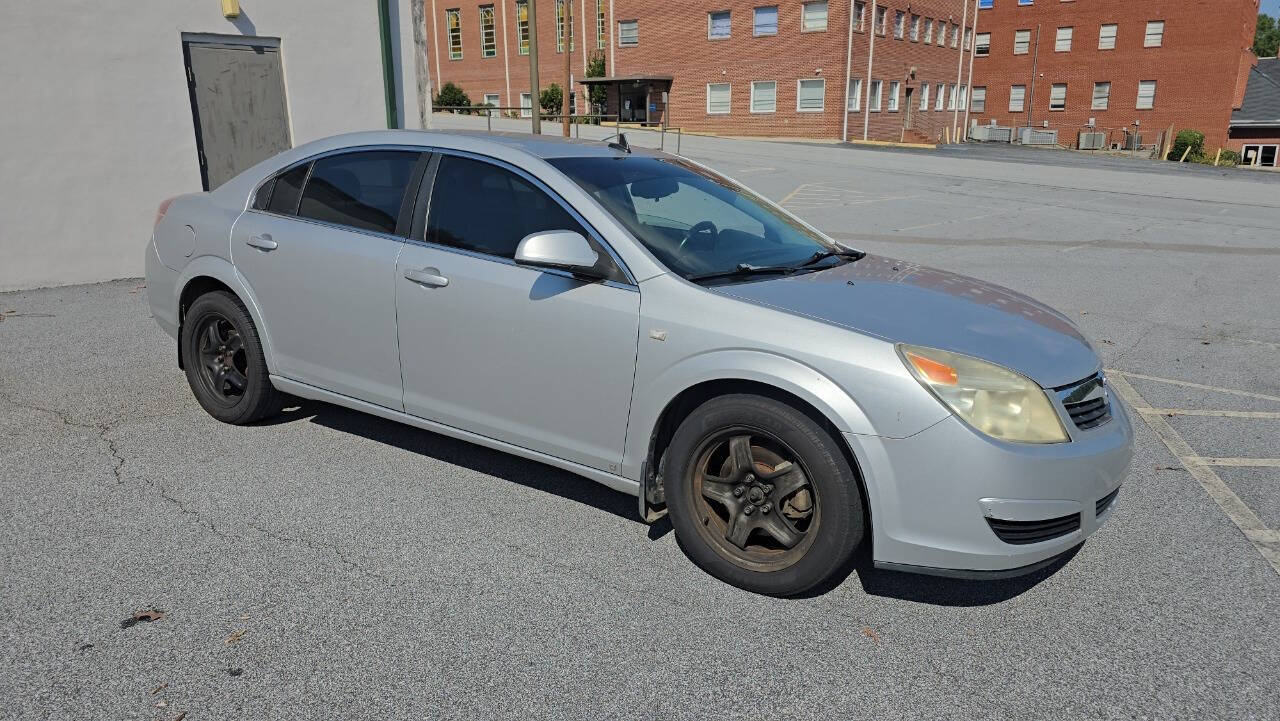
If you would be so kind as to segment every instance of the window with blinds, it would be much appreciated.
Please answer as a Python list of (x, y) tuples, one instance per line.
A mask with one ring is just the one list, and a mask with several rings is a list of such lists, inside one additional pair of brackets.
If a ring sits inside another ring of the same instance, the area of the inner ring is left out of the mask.
[(797, 98), (797, 112), (815, 112), (824, 110), (825, 98), (825, 79), (819, 78), (815, 79), (803, 79), (798, 81)]
[(707, 85), (707, 114), (729, 114), (731, 107), (731, 83), (713, 83)]
[(757, 81), (752, 83), (751, 90), (751, 105), (750, 112), (755, 113), (772, 113), (776, 111), (776, 81)]

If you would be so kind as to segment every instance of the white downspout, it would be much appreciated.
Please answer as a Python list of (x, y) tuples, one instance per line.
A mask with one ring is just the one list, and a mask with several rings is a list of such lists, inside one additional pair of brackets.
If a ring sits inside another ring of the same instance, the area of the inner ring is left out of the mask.
[(843, 121), (842, 136), (842, 142), (848, 142), (848, 132), (849, 92), (851, 77), (852, 44), (854, 23), (855, 0), (849, 0), (849, 24), (846, 54), (846, 64), (844, 102), (842, 110)]
[(966, 106), (965, 118), (963, 127), (965, 140), (967, 143), (967, 137), (970, 120), (970, 114), (972, 106), (973, 82), (973, 70), (977, 39), (978, 29), (979, 5), (979, 0), (974, 0), (974, 13), (972, 29), (972, 43), (970, 47), (969, 69), (968, 76), (968, 96)]
[[(502, 0), (502, 37), (505, 83), (505, 94), (500, 105), (512, 106), (511, 91), (508, 34), (508, 27), (509, 17), (507, 14), (507, 0)], [(502, 117), (502, 111), (499, 111), (499, 117)]]
[[(957, 76), (956, 91), (958, 93), (963, 82), (964, 54), (963, 29), (968, 25), (968, 5), (966, 2), (963, 7), (963, 12), (961, 28), (960, 49), (957, 65)], [(959, 118), (959, 98), (953, 92), (953, 102), (954, 104), (953, 115), (952, 138), (954, 143), (957, 132), (957, 125)], [(974, 40), (976, 43), (976, 36)]]
[(867, 70), (865, 82), (866, 101), (864, 107), (864, 120), (863, 141), (869, 140), (870, 95), (871, 91), (875, 42), (878, 32), (878, 13), (877, 0), (872, 0), (869, 35), (870, 39), (869, 44)]

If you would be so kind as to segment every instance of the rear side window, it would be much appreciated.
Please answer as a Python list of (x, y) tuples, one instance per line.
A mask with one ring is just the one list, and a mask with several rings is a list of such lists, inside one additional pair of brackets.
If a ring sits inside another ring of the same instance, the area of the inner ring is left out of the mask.
[(364, 151), (325, 157), (317, 160), (302, 196), (297, 216), (378, 232), (394, 234), (407, 187), (420, 154), (412, 151)]
[(530, 233), (553, 230), (569, 230), (588, 236), (581, 225), (551, 197), (516, 174), (495, 165), (466, 158), (445, 155), (441, 159), (433, 187), (426, 233), (426, 241), (513, 259), (519, 242)]
[(303, 184), (311, 164), (305, 163), (288, 171), (281, 175), (268, 185), (274, 185), (267, 208), (270, 212), (288, 215), (296, 214)]
[(252, 208), (256, 210), (267, 210), (277, 179), (273, 177), (261, 185), (255, 195)]

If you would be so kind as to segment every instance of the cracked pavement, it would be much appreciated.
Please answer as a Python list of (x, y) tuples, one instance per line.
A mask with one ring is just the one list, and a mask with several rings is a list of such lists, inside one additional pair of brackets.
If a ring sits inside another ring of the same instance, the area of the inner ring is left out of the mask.
[[(637, 521), (634, 499), (557, 470), (335, 407), (309, 403), (253, 428), (223, 426), (199, 410), (174, 362), (174, 343), (148, 318), (144, 288), (136, 280), (1, 295), (0, 365), (0, 718), (245, 719), (284, 718), (1051, 718), (1273, 718), (1280, 705), (1280, 578), (1141, 420), (1134, 468), (1111, 521), (1066, 563), (1023, 579), (979, 584), (856, 569), (841, 584), (806, 598), (782, 600), (750, 595), (710, 579), (685, 559), (666, 523), (650, 528)], [(1070, 167), (1052, 208), (1035, 207), (1035, 193), (1011, 180), (982, 205), (989, 181), (960, 181), (966, 170), (930, 156), (686, 138), (687, 149), (778, 199), (803, 182), (838, 183), (899, 197), (909, 189), (927, 200), (804, 210), (819, 227), (860, 236), (861, 247), (968, 273), (1033, 294), (1076, 318), (1110, 366), (1279, 397), (1280, 255), (1170, 251), (1175, 242), (1276, 249), (1280, 214), (1213, 185), (1220, 199), (1187, 210), (1185, 200), (1108, 200)], [(1204, 454), (1280, 456), (1277, 420), (1171, 420)], [(1155, 406), (1275, 410), (1264, 401), (1133, 379), (1134, 386)], [(1225, 469), (1222, 476), (1275, 529), (1280, 523), (1280, 468)], [(1151, 250), (1079, 246), (1098, 236), (1151, 243)], [(1144, 193), (1180, 183), (1218, 183), (1201, 172), (1188, 180), (1152, 174)], [(147, 609), (164, 610), (165, 618), (121, 629), (121, 621)], [(1114, 214), (1080, 224), (1083, 207), (1114, 202)], [(988, 209), (999, 228), (950, 223)], [(895, 228), (933, 220), (945, 225), (904, 235)], [(1116, 170), (1088, 170), (1109, 193)], [(1005, 163), (985, 174), (1026, 172), (1022, 164)], [(968, 236), (1013, 239), (1003, 244), (965, 243)]]

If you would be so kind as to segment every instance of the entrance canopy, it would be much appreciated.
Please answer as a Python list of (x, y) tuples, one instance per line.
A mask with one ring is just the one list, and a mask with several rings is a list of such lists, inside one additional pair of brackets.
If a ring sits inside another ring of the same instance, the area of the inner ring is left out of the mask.
[(652, 125), (661, 124), (666, 114), (667, 99), (673, 79), (671, 75), (634, 75), (628, 76), (580, 78), (579, 82), (589, 88), (598, 85), (605, 87), (607, 93), (606, 114), (617, 115), (620, 122), (635, 122)]

